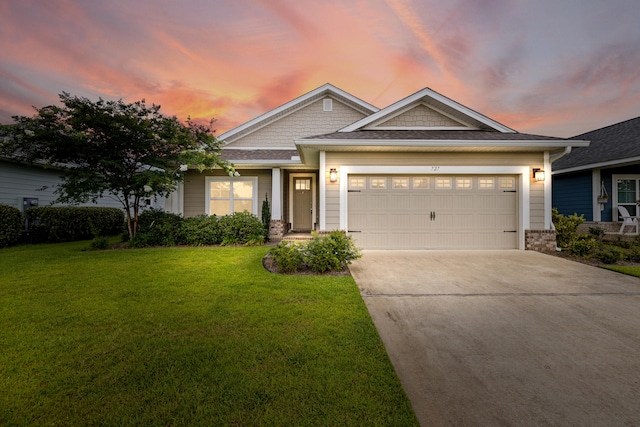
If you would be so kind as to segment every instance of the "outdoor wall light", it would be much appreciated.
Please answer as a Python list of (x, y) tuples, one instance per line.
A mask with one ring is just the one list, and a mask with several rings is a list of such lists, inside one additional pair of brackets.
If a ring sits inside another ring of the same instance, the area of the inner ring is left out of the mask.
[(336, 182), (337, 180), (337, 169), (335, 168), (331, 168), (330, 171), (330, 182)]
[(545, 171), (539, 168), (533, 168), (533, 176), (536, 181), (544, 181), (545, 179)]

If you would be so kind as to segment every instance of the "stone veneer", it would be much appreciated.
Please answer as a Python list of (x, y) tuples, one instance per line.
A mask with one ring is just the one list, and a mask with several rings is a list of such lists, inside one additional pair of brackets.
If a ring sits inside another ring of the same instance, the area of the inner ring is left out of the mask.
[(556, 234), (555, 230), (525, 230), (525, 250), (532, 250), (540, 252), (556, 252)]
[(285, 232), (285, 224), (284, 220), (271, 220), (269, 228), (269, 236), (270, 240), (275, 241), (279, 241), (283, 239)]

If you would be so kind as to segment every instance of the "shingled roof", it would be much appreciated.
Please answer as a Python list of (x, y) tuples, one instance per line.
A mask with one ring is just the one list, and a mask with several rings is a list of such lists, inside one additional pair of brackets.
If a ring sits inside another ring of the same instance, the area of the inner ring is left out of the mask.
[(553, 163), (553, 171), (589, 169), (595, 167), (610, 166), (621, 164), (640, 161), (640, 116), (632, 119), (575, 136), (570, 139), (588, 140), (592, 143), (587, 147), (574, 148), (572, 152)]

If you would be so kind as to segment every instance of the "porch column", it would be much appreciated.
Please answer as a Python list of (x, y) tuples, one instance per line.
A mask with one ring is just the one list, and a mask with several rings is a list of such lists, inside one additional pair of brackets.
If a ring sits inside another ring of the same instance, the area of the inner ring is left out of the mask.
[(600, 222), (602, 217), (601, 215), (601, 211), (605, 206), (598, 203), (598, 197), (600, 196), (601, 188), (601, 178), (600, 169), (592, 169), (592, 220), (595, 222)]
[(549, 152), (545, 150), (544, 155), (544, 168), (546, 177), (543, 185), (544, 197), (544, 229), (547, 230), (551, 229), (552, 217), (552, 166), (550, 160)]
[(326, 175), (327, 177), (326, 168), (326, 151), (320, 151), (319, 156), (319, 172), (318, 176), (319, 188), (319, 227), (320, 231), (326, 231)]
[(281, 172), (280, 168), (272, 168), (272, 189), (271, 212), (271, 220), (282, 220), (282, 191), (281, 176)]

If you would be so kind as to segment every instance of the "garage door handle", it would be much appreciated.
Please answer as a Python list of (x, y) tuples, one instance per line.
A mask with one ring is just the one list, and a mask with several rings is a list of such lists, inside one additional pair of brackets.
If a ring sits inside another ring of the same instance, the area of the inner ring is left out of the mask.
[(436, 217), (436, 213), (433, 211), (431, 211), (430, 214), (430, 220), (433, 221), (434, 221)]
[(517, 233), (517, 230), (505, 230), (502, 232), (509, 233)]
[(347, 230), (348, 233), (360, 233), (363, 231), (357, 230)]

